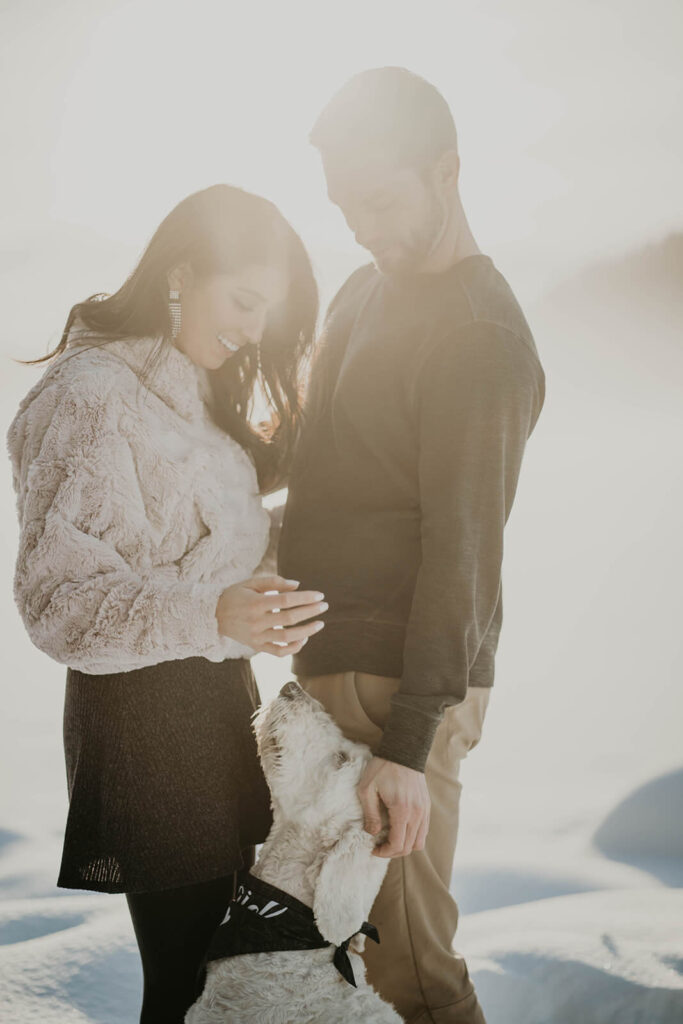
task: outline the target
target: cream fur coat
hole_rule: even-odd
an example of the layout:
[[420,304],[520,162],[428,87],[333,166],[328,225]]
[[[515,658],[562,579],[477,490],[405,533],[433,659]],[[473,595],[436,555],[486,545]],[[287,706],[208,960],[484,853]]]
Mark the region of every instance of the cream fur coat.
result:
[[81,333],[72,331],[67,350],[56,359],[22,401],[7,433],[20,528],[20,540],[14,580],[14,597],[32,643],[55,660],[85,672],[98,674],[128,671],[167,660],[202,656],[212,661],[251,656],[254,650],[219,634],[215,608],[223,588],[257,573],[273,572],[280,509],[271,514],[262,506],[254,464],[243,448],[210,421],[204,401],[208,387],[206,373],[173,345],[166,345],[146,387],[138,379],[146,360],[157,352],[158,338],[122,339],[85,351]]

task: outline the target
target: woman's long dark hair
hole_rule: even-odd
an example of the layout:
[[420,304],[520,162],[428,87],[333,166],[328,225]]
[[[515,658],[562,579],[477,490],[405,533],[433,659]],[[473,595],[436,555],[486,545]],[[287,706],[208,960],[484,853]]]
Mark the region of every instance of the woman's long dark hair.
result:
[[[96,294],[72,307],[58,346],[44,357],[19,361],[32,365],[50,360],[65,350],[70,332],[77,318],[98,345],[123,337],[159,337],[161,347],[173,343],[168,305],[168,271],[187,262],[199,280],[217,273],[235,273],[252,264],[284,266],[289,282],[288,297],[269,320],[258,348],[247,344],[219,368],[208,372],[212,392],[208,405],[213,420],[253,455],[261,491],[266,493],[284,485],[301,422],[304,367],[313,345],[318,309],[318,291],[308,254],[298,235],[272,202],[233,186],[218,184],[187,196],[163,219],[134,270],[118,291],[110,295]],[[249,420],[257,386],[262,392],[270,413],[270,420],[255,425]]]

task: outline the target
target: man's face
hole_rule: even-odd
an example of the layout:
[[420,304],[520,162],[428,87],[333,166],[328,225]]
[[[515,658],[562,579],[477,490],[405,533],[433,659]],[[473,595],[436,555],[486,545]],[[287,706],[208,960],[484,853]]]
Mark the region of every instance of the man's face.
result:
[[380,155],[364,154],[363,159],[341,162],[339,158],[322,157],[330,200],[340,208],[358,244],[370,251],[379,270],[387,275],[400,275],[420,272],[423,262],[440,234],[447,214],[446,206],[437,193],[430,175],[421,176],[414,168],[398,166]]

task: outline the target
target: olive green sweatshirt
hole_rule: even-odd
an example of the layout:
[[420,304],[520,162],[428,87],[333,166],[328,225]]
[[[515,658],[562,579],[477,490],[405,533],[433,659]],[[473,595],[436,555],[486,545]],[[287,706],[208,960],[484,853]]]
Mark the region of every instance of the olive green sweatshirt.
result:
[[291,475],[279,551],[279,572],[301,581],[301,588],[323,590],[329,605],[325,625],[294,658],[294,671],[301,677],[352,670],[401,678],[377,755],[422,771],[445,706],[461,703],[469,686],[491,686],[502,615],[501,573],[504,529],[516,490],[525,446],[540,413],[545,395],[545,377],[529,326],[507,282],[485,254],[466,257],[444,273],[391,278],[366,265],[351,275],[330,306],[314,363],[303,428]]

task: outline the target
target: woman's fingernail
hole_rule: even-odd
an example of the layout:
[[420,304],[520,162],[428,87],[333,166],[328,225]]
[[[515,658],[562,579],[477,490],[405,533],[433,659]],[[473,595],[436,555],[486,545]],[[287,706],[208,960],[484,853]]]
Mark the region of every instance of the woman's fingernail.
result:
[[300,581],[291,579],[285,579],[286,584],[297,585],[297,587],[300,583]]
[[317,622],[319,623],[315,623],[315,628],[316,632],[322,630],[320,629],[324,628],[325,624],[324,622]]

